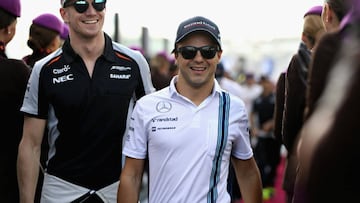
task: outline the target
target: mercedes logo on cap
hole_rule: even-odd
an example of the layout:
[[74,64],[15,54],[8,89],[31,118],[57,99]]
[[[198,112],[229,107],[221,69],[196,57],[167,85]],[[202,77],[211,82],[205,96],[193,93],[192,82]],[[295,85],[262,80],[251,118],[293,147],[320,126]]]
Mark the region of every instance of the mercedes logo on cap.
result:
[[172,107],[171,103],[166,101],[162,101],[158,102],[156,106],[156,110],[161,113],[165,113],[170,111]]

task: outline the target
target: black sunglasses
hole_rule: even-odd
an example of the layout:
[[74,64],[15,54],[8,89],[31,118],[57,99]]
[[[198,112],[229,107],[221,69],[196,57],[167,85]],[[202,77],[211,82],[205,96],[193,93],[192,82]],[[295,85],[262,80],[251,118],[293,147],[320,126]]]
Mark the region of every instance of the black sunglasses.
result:
[[199,50],[203,58],[208,59],[210,59],[214,58],[214,57],[219,50],[219,48],[218,47],[210,46],[195,47],[193,46],[185,46],[177,49],[176,52],[180,53],[183,57],[185,59],[193,59],[196,55]]
[[[85,0],[78,0],[72,3],[65,3],[64,5],[64,9],[65,7],[74,6],[75,10],[79,13],[84,13],[89,7],[89,3]],[[91,4],[95,10],[100,12],[104,10],[106,2],[106,0],[94,0]]]

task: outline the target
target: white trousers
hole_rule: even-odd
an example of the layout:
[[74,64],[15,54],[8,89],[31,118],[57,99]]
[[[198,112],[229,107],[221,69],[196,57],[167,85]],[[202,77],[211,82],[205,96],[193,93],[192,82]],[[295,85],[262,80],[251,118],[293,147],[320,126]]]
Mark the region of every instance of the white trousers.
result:
[[[41,199],[41,203],[69,203],[90,191],[90,189],[80,186],[76,185],[52,175],[45,173],[44,176],[44,181],[42,189]],[[97,191],[96,190],[96,194],[106,203],[117,203],[117,193],[119,181],[116,182]]]

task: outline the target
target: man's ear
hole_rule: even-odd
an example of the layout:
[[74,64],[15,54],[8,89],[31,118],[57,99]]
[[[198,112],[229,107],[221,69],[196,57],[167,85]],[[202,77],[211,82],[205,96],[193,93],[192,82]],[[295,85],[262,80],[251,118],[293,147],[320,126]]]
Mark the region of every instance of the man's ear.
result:
[[220,62],[221,58],[223,51],[221,50],[217,52],[218,59]]
[[60,8],[60,10],[59,8],[60,14],[64,22],[64,23],[68,24],[69,20],[67,19],[69,19],[68,14],[64,8]]
[[323,18],[325,22],[331,22],[332,20],[332,12],[330,11],[331,9],[328,3],[324,3],[324,6],[322,15],[324,15],[324,18]]

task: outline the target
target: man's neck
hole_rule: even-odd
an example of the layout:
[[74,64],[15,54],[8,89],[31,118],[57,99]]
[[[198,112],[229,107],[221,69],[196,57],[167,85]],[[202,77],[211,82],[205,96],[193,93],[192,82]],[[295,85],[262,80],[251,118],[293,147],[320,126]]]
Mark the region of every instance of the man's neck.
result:
[[192,101],[192,102],[198,106],[199,105],[210,95],[214,87],[214,82],[210,83],[198,88],[194,87],[191,86],[186,83],[180,79],[175,85],[176,88],[179,93],[180,94]]
[[75,52],[79,55],[84,59],[94,58],[97,59],[103,52],[105,45],[105,37],[103,33],[102,33],[97,36],[93,38],[89,38],[75,37],[71,38],[70,41],[71,45]]

